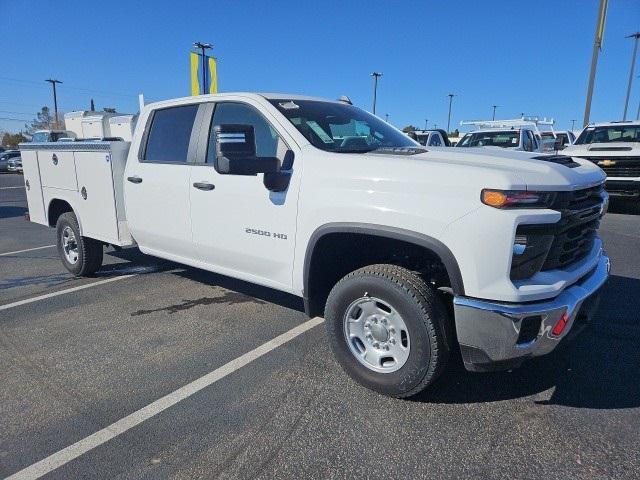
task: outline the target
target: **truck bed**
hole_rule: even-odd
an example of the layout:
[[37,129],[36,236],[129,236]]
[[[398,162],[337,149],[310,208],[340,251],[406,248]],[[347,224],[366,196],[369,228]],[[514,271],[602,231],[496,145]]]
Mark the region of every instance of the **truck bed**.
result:
[[123,183],[124,171],[130,143],[121,141],[93,141],[89,142],[78,142],[24,143],[20,145],[29,212],[31,221],[50,226],[49,213],[53,201],[67,202],[75,212],[83,236],[99,240],[109,244],[120,246],[129,246],[135,243],[128,229],[124,205]]

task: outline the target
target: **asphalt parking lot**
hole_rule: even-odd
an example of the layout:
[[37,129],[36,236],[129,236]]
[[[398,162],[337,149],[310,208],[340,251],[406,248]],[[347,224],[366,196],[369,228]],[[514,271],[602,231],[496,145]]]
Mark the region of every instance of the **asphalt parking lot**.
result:
[[[107,251],[104,268],[95,278],[73,279],[58,261],[52,230],[23,221],[26,205],[21,175],[1,175],[0,190],[0,478],[37,465],[26,473],[46,474],[46,478],[433,478],[639,478],[640,462],[640,208],[632,202],[614,202],[600,230],[613,265],[596,322],[573,343],[547,357],[532,361],[512,373],[468,374],[455,360],[436,387],[407,402],[383,397],[354,384],[340,369],[328,349],[322,325],[307,322],[299,298],[142,255],[137,250]],[[178,390],[172,402],[149,413],[146,407]],[[205,377],[204,384],[190,383]]]

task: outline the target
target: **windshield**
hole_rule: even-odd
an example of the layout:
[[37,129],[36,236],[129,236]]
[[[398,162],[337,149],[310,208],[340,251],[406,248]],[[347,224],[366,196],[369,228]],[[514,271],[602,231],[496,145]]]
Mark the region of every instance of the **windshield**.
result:
[[587,127],[580,135],[574,144],[608,143],[613,142],[640,142],[640,125],[611,125],[613,126],[591,127]]
[[48,142],[49,138],[49,132],[38,132],[32,135],[32,142],[40,143],[43,142]]
[[377,117],[359,108],[347,104],[309,100],[294,100],[278,99],[270,101],[296,128],[311,144],[320,149],[338,153],[358,153],[367,152],[383,148],[415,148],[418,144]]
[[507,148],[519,147],[519,130],[510,130],[508,131],[497,131],[481,132],[467,133],[457,145],[457,147],[474,147],[493,146]]

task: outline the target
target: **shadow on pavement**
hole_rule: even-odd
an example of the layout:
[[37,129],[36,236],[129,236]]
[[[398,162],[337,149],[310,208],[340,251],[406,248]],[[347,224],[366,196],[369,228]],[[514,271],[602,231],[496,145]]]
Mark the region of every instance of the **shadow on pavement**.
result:
[[466,372],[458,356],[434,387],[423,392],[410,400],[431,403],[470,403],[499,401],[534,395],[554,387],[554,392],[549,400],[537,401],[536,404],[569,406],[580,408],[607,409],[634,408],[640,406],[640,314],[640,280],[626,277],[611,276],[609,282],[605,285],[599,310],[593,323],[571,343],[564,345],[549,355],[526,362],[518,369],[508,372],[487,373],[483,374]]
[[19,217],[23,216],[27,211],[27,207],[9,206],[0,206],[0,219]]

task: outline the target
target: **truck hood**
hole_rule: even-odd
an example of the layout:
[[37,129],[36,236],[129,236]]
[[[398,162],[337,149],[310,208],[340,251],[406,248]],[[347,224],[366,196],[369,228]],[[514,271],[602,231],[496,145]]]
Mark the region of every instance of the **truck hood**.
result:
[[607,143],[599,143],[572,145],[566,147],[562,153],[567,155],[578,156],[603,157],[620,156],[640,156],[640,142],[609,142]]
[[[425,166],[429,165],[448,168],[452,175],[471,176],[481,179],[489,177],[499,177],[510,184],[510,188],[525,188],[530,190],[555,191],[573,190],[597,184],[605,180],[606,175],[598,166],[587,160],[576,158],[572,159],[580,165],[573,168],[551,161],[540,160],[534,157],[554,157],[550,155],[533,152],[516,151],[503,149],[469,148],[430,148],[427,152],[410,156],[390,155],[370,152],[366,156],[377,157],[383,156],[396,163],[401,158],[414,162],[424,162]],[[494,188],[502,188],[498,184]]]

